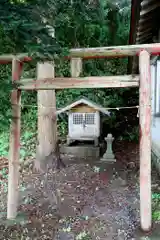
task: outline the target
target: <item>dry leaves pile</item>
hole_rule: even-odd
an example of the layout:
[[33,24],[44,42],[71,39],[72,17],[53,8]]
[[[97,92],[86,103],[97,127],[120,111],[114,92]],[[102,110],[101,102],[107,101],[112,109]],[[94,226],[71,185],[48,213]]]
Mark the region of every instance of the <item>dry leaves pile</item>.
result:
[[[105,170],[101,165],[97,166],[94,162],[87,164],[83,158],[80,162],[73,158],[64,156],[64,160],[68,167],[59,171],[54,171],[50,170],[47,175],[33,172],[31,166],[24,168],[21,174],[21,180],[19,210],[20,215],[17,219],[20,221],[15,225],[9,226],[9,223],[3,221],[2,216],[0,219],[1,222],[0,229],[1,234],[0,239],[48,239],[61,240],[74,239],[91,240],[98,239],[105,240],[132,239],[136,228],[139,223],[139,216],[138,212],[139,206],[139,189],[136,183],[139,180],[134,177],[134,181],[132,181],[132,185],[124,184],[124,180],[121,174],[123,167],[121,162],[125,161],[125,155],[129,157],[130,153],[125,153],[124,147],[121,152],[118,144],[117,149],[117,156],[118,162],[114,165],[107,165]],[[138,158],[137,145],[136,150],[132,149],[131,157],[131,161]],[[3,211],[6,211],[6,192],[2,190],[3,194]],[[56,202],[54,194],[56,196]],[[118,167],[120,164],[121,168]]]

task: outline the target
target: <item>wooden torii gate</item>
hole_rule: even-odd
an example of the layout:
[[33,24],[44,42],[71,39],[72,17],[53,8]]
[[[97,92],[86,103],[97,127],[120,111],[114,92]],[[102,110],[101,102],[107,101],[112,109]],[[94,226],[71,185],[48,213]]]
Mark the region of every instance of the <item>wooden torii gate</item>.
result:
[[19,160],[20,138],[20,118],[21,108],[20,104],[21,94],[21,90],[48,90],[74,88],[107,88],[130,87],[139,87],[139,111],[140,133],[140,217],[142,230],[146,231],[150,230],[152,223],[151,196],[151,82],[150,59],[150,55],[159,55],[160,51],[160,46],[159,42],[154,44],[137,45],[93,48],[77,49],[71,49],[68,58],[72,60],[73,64],[76,60],[85,59],[103,58],[114,57],[118,57],[139,56],[139,66],[140,74],[135,76],[131,75],[119,76],[87,77],[83,78],[76,77],[66,78],[29,79],[20,79],[23,63],[23,62],[32,60],[27,54],[21,54],[16,56],[8,55],[0,56],[0,63],[5,63],[12,62],[12,81],[22,84],[20,86],[13,90],[11,99],[13,112],[13,116],[11,124],[10,151],[9,168],[8,191],[8,201],[7,218],[10,219],[15,218],[17,213],[18,197],[19,173]]

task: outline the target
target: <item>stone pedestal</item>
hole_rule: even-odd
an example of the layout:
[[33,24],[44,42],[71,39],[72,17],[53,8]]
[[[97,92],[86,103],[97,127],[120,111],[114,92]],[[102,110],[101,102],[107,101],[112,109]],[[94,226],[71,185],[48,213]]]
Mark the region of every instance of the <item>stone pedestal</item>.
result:
[[72,156],[86,158],[90,158],[90,157],[94,159],[99,158],[100,152],[100,148],[98,147],[87,145],[78,146],[74,146],[62,145],[60,148],[60,152],[63,154],[74,155]]
[[107,149],[104,155],[103,154],[103,158],[101,158],[101,161],[108,163],[112,163],[116,162],[115,156],[112,150],[112,145],[114,138],[113,139],[112,134],[108,134],[106,138],[105,139],[106,143],[107,141]]

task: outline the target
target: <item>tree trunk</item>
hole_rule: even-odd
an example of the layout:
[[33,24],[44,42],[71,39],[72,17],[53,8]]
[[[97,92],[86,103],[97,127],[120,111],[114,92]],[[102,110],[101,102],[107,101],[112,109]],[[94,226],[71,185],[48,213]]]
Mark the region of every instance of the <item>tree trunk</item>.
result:
[[[38,100],[38,142],[37,155],[39,159],[36,160],[44,160],[46,156],[47,156],[55,149],[55,145],[57,137],[57,133],[56,114],[56,101],[55,90],[39,90],[37,94]],[[54,63],[46,62],[44,63],[38,63],[37,66],[37,77],[38,79],[45,78],[54,78]]]

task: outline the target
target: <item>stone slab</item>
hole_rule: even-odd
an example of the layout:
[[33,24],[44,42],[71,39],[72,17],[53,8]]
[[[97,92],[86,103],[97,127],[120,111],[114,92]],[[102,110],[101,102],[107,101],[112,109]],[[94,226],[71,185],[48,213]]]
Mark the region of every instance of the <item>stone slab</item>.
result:
[[115,163],[116,161],[116,159],[102,158],[99,160],[102,162],[111,163]]
[[91,145],[92,146],[88,145],[76,146],[71,146],[63,145],[62,147],[61,145],[60,151],[62,154],[66,154],[71,155],[78,157],[93,157],[98,158],[100,155],[100,147],[96,147]]

